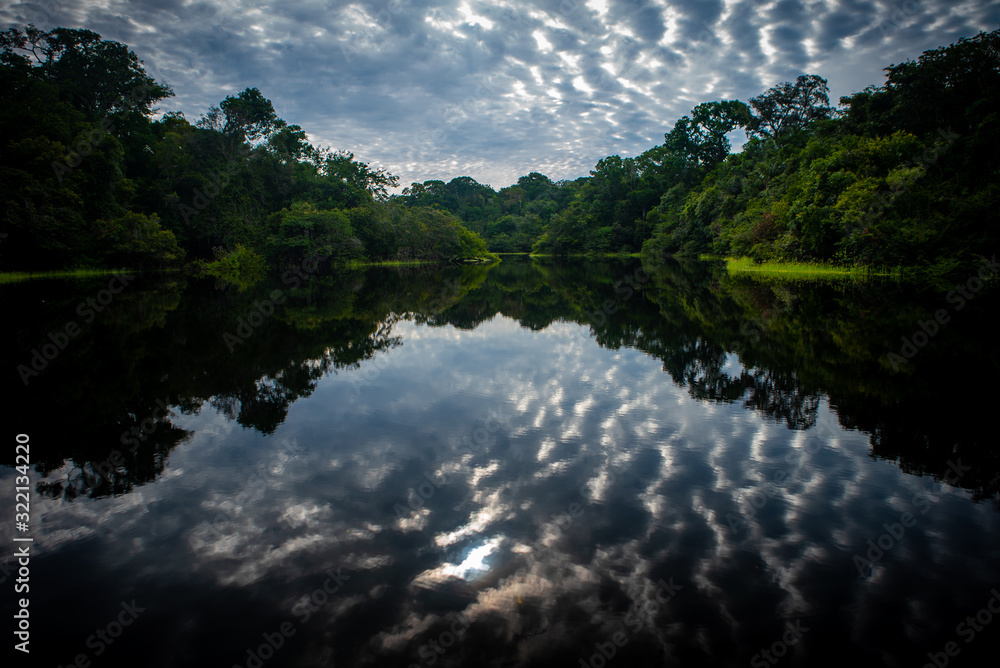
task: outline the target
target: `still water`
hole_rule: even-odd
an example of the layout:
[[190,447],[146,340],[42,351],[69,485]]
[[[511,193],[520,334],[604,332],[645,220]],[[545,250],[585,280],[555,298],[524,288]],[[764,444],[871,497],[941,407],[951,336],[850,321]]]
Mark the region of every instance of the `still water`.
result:
[[[995,665],[1000,629],[1000,454],[996,429],[998,291],[988,286],[961,306],[946,299],[950,288],[883,282],[772,283],[728,276],[712,264],[669,265],[648,273],[636,262],[566,264],[507,259],[494,267],[374,269],[327,276],[289,275],[243,292],[204,281],[139,277],[94,313],[79,305],[108,287],[108,279],[3,286],[6,448],[0,486],[14,496],[14,434],[31,438],[31,662],[31,666],[633,666]],[[71,321],[81,329],[25,386],[18,368]],[[949,315],[904,364],[890,359],[941,308]],[[12,628],[14,560],[5,548],[4,619]],[[6,537],[18,536],[11,508],[0,519]]]

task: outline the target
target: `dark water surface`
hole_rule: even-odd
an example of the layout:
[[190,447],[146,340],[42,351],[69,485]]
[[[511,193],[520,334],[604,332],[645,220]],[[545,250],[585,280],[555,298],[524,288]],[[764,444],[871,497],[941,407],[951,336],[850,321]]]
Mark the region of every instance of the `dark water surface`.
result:
[[[631,666],[995,665],[1000,630],[1000,450],[997,435],[997,289],[985,287],[959,308],[946,289],[891,283],[769,283],[730,277],[707,263],[666,266],[649,279],[637,262],[570,264],[508,260],[493,268],[377,269],[261,285],[244,292],[186,279],[137,278],[98,311],[78,305],[106,289],[109,279],[0,286],[4,307],[5,448],[0,485],[13,498],[14,434],[30,434],[32,465],[30,614],[32,666],[71,665],[80,655],[93,666]],[[81,329],[25,387],[17,368],[72,320]],[[898,371],[887,358],[943,308],[949,317]],[[11,646],[14,574],[3,583],[4,636]],[[6,537],[16,536],[12,507],[0,519]]]

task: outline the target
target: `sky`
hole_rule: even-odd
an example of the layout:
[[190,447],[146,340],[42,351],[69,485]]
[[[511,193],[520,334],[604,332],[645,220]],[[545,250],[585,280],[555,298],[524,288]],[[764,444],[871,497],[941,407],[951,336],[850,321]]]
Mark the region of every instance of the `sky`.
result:
[[806,72],[828,79],[832,100],[884,81],[883,68],[1000,25],[1000,0],[530,0],[483,2],[476,0],[220,0],[216,2],[173,0],[44,0],[28,3],[0,0],[0,24],[33,23],[39,28],[82,27],[131,46],[154,79],[172,86],[175,96],[161,102],[160,111],[181,110],[192,123],[227,96],[255,86],[272,102],[280,118],[305,129],[313,145],[353,151],[356,158],[396,174],[402,184],[467,175],[498,189],[535,170],[556,180],[583,177],[604,155],[634,156],[661,142],[676,120],[701,102],[726,99],[747,100]]

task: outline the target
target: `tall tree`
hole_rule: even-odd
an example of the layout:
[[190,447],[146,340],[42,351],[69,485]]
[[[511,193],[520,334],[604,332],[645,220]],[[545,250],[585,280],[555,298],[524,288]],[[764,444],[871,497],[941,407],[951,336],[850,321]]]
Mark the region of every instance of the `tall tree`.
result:
[[0,33],[0,63],[21,70],[30,69],[33,77],[56,84],[66,100],[93,119],[130,112],[148,115],[156,101],[174,95],[170,88],[153,80],[143,69],[141,60],[124,44],[101,39],[100,35],[88,30],[57,28],[45,33],[30,24],[24,28],[14,27]]
[[726,135],[737,128],[746,128],[753,118],[749,108],[745,103],[736,100],[701,103],[693,109],[690,116],[681,117],[670,132],[664,135],[667,148],[684,156],[693,164],[710,169],[726,158],[730,151],[731,145]]
[[383,201],[388,198],[388,188],[393,188],[399,186],[399,178],[383,168],[379,169],[374,169],[367,163],[355,160],[352,152],[339,150],[326,156],[322,164],[322,173],[326,176],[342,180],[355,187],[369,192],[375,199]]
[[756,113],[750,122],[748,129],[748,134],[769,138],[780,144],[788,134],[803,129],[812,122],[831,117],[832,109],[829,104],[829,90],[826,79],[816,75],[800,75],[794,83],[784,82],[772,88],[765,93],[750,100],[750,105]]

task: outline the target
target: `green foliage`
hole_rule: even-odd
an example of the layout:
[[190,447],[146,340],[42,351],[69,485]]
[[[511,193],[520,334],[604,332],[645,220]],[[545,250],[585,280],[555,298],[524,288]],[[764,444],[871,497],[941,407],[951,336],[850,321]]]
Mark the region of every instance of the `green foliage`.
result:
[[736,100],[704,103],[695,107],[690,117],[684,116],[679,119],[672,130],[665,135],[665,145],[669,150],[678,154],[686,161],[695,166],[711,168],[726,158],[731,146],[726,134],[738,128],[746,128],[751,122],[753,118],[748,105]]
[[794,83],[786,82],[779,84],[760,96],[750,99],[750,105],[756,113],[749,124],[748,133],[763,138],[769,138],[779,143],[793,133],[805,130],[813,123],[831,116],[833,110],[829,105],[829,90],[826,79],[815,75],[800,75]]
[[224,283],[236,286],[242,291],[262,280],[266,274],[267,266],[265,259],[261,254],[242,245],[237,245],[231,250],[227,251],[220,247],[215,249],[215,260],[204,264],[204,272],[218,279]]
[[[642,253],[645,257],[736,255],[760,261],[829,262],[846,265],[917,267],[929,277],[960,271],[1000,245],[1000,155],[993,148],[1000,133],[1000,31],[981,34],[886,69],[886,83],[842,99],[838,114],[829,106],[827,81],[813,74],[780,84],[749,101],[704,102],[676,121],[661,143],[634,157],[613,155],[600,159],[586,178],[556,182],[535,171],[499,191],[468,176],[412,184],[399,196],[389,196],[399,179],[343,150],[313,147],[302,127],[287,124],[257,87],[226,98],[193,124],[174,111],[152,121],[153,105],[173,92],[150,78],[133,52],[88,30],[57,29],[45,32],[30,26],[0,31],[0,234],[0,267],[9,270],[99,266],[110,262],[137,268],[175,266],[185,256],[208,259],[216,248],[243,249],[222,274],[251,263],[250,252],[279,268],[325,257],[335,261],[468,261],[501,252],[531,252],[556,255]],[[739,154],[730,154],[729,133],[742,127],[750,137]]]
[[841,280],[845,279],[864,280],[874,277],[900,278],[902,274],[899,269],[875,268],[864,266],[843,266],[825,263],[757,262],[749,258],[726,258],[726,270],[732,274],[748,274],[766,279],[787,280]]
[[361,241],[356,238],[349,218],[344,212],[337,210],[319,210],[309,202],[296,202],[288,209],[284,209],[271,217],[268,224],[274,231],[267,241],[267,255],[277,266],[299,264],[304,261],[333,258],[348,260],[360,257],[363,249]]
[[234,137],[241,142],[252,142],[267,138],[286,125],[277,116],[270,101],[265,98],[257,88],[247,88],[236,97],[228,96],[221,102],[219,107],[224,118],[223,134]]
[[[997,32],[924,54],[917,62],[890,67],[886,87],[870,89],[841,101],[848,106],[840,118],[826,119],[825,82],[817,78],[783,85],[750,103],[761,115],[752,124],[752,137],[740,155],[731,155],[686,194],[669,191],[660,202],[654,231],[642,250],[647,256],[712,254],[743,256],[759,261],[832,262],[841,265],[913,267],[929,277],[964,271],[981,255],[1000,245],[997,205],[1000,201],[1000,158],[986,148],[998,139],[998,85],[975,88],[971,81],[1000,83],[1000,62],[987,60],[986,48],[1000,39]],[[925,122],[939,103],[954,109],[957,131],[944,121],[938,126]],[[975,119],[963,109],[978,109]]]
[[[5,243],[0,248],[0,264],[5,270],[97,266],[107,262],[137,268],[176,266],[189,253],[196,261],[213,257],[207,271],[228,281],[245,284],[263,271],[265,256],[276,268],[325,257],[339,262],[407,258],[454,260],[491,257],[483,241],[447,213],[417,206],[411,212],[387,203],[389,189],[398,186],[398,177],[355,158],[353,152],[312,147],[301,127],[284,122],[261,91],[253,87],[226,98],[192,125],[180,113],[168,112],[154,122],[152,104],[173,93],[147,76],[138,58],[122,44],[105,41],[91,31],[60,29],[46,32],[31,27],[0,31],[0,206]],[[466,210],[484,221],[500,210],[495,203],[490,209],[482,193],[495,196],[493,189],[459,178],[454,186],[466,194]],[[528,247],[536,232],[537,216],[527,212],[503,235],[513,246]],[[218,248],[234,249],[220,255]]]
[[396,233],[397,242],[394,260],[425,260],[429,259],[455,262],[498,259],[487,248],[485,241],[462,225],[461,220],[449,212],[427,207],[408,207],[395,203],[386,208],[387,223]]
[[141,269],[148,268],[162,268],[179,266],[184,258],[185,252],[178,244],[175,236],[171,231],[163,229],[156,214],[148,215],[132,212],[128,212],[123,216],[110,221],[98,221],[97,237],[104,242],[106,250],[105,259],[110,266],[127,266]]
[[983,32],[970,39],[962,38],[955,44],[925,52],[915,61],[908,61],[885,68],[886,82],[881,86],[873,86],[840,100],[846,106],[845,121],[853,133],[882,136],[901,129],[921,137],[936,133],[939,129],[951,127],[961,135],[971,132],[997,111],[1000,96],[1000,30],[987,33]]
[[107,250],[105,242],[94,237],[94,220],[111,220],[125,214],[135,196],[136,183],[128,177],[125,151],[134,128],[147,122],[152,103],[173,93],[147,76],[136,56],[120,43],[100,40],[97,34],[84,30],[56,29],[46,33],[30,26],[23,29],[12,28],[0,33],[0,223],[6,237],[0,260],[5,268],[53,268],[98,264]]
[[15,73],[22,86],[32,79],[52,83],[59,91],[59,97],[85,114],[90,121],[106,117],[124,117],[133,113],[143,116],[151,114],[151,105],[158,100],[174,95],[170,88],[156,82],[146,74],[138,57],[123,44],[100,39],[100,35],[88,30],[58,28],[45,33],[30,24],[24,28],[13,27],[0,33],[0,64],[10,73]]
[[354,160],[354,154],[347,151],[337,151],[323,157],[321,173],[329,179],[348,184],[359,191],[368,191],[376,200],[385,200],[388,196],[388,188],[397,187],[399,183],[398,177],[394,176],[384,169],[372,169],[369,164]]
[[44,271],[45,272],[6,272],[0,273],[0,285],[17,283],[29,280],[44,279],[86,279],[98,276],[111,276],[119,273],[123,273],[123,269],[74,269],[72,270]]
[[574,182],[554,182],[546,176],[535,171],[518,179],[517,184],[495,191],[489,186],[480,184],[470,177],[458,177],[447,183],[435,180],[410,184],[399,199],[407,206],[422,206],[442,209],[458,216],[466,228],[483,237],[493,252],[529,252],[554,214],[564,208],[571,200],[578,187]]

